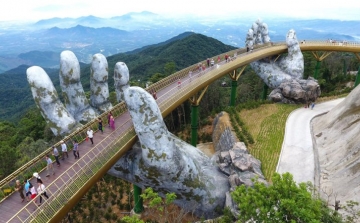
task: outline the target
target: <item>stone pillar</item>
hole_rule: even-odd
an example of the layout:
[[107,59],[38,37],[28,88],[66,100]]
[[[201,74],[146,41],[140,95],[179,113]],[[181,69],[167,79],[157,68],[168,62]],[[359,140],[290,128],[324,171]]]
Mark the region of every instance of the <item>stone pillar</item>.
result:
[[237,87],[237,80],[233,80],[232,78],[231,85],[231,93],[230,106],[235,106],[236,101]]
[[134,194],[134,203],[135,201],[134,211],[136,214],[141,213],[143,210],[143,201],[140,195],[141,195],[142,189],[134,184],[133,186]]
[[317,60],[317,62],[315,68],[314,78],[317,79],[318,79],[319,72],[321,63],[321,61]]
[[192,104],[191,109],[192,107],[191,114],[191,145],[195,147],[196,147],[197,143],[197,139],[198,139],[197,135],[198,125],[198,108],[199,106],[195,104]]
[[262,100],[266,100],[267,98],[268,87],[269,88],[264,82],[262,94]]

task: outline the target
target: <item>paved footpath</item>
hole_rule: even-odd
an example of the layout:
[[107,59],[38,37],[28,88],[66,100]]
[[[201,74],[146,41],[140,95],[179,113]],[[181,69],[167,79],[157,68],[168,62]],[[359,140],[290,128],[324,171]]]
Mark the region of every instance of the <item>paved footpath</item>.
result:
[[343,100],[343,98],[327,102],[316,104],[313,110],[306,108],[300,108],[293,111],[289,116],[286,123],[284,139],[277,167],[276,172],[281,173],[289,172],[293,175],[294,179],[297,183],[311,181],[314,185],[315,168],[313,144],[310,127],[310,122],[315,116],[326,113]]

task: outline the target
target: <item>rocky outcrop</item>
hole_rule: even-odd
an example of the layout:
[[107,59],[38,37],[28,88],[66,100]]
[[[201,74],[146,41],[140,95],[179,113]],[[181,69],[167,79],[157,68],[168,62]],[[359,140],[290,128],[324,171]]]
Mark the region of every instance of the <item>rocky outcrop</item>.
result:
[[316,80],[310,77],[306,80],[302,79],[295,79],[287,80],[281,83],[279,87],[275,89],[269,94],[268,98],[274,102],[278,102],[290,104],[306,104],[310,102],[315,102],[320,95],[321,94],[320,87]]
[[[340,200],[342,204],[349,200],[360,202],[359,194],[360,192],[360,132],[360,86],[358,86],[341,102],[328,113],[313,120],[312,125],[318,151],[319,155],[320,177],[320,186],[322,190],[337,196],[336,200]],[[330,202],[334,204],[334,197],[333,195]]]
[[[217,152],[214,156],[216,156],[219,167],[222,172],[228,176],[230,187],[230,191],[226,193],[226,206],[229,207],[235,216],[238,214],[238,208],[231,198],[230,193],[232,191],[239,185],[245,185],[249,187],[253,186],[253,179],[256,179],[261,182],[267,184],[265,179],[261,170],[261,162],[248,153],[248,151],[244,143],[238,140],[231,130],[232,128],[227,112],[220,112],[214,120],[213,129],[214,129],[213,136],[213,142]],[[218,130],[222,128],[222,131]]]

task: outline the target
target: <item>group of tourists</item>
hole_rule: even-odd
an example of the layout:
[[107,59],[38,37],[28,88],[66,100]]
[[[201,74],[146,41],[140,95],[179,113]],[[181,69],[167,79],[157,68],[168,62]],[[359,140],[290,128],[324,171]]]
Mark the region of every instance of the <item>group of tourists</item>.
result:
[[[32,185],[29,179],[27,179],[22,182],[20,180],[16,180],[15,185],[15,190],[19,192],[21,200],[21,202],[28,201],[26,202],[33,201],[37,205],[41,205],[43,198],[49,198],[46,192],[46,187],[38,173],[34,173],[33,175],[36,179],[37,187]],[[54,163],[50,156],[47,154],[45,157],[47,173],[46,171],[46,177],[50,177],[51,175],[55,175],[54,164],[56,163],[57,167],[61,167],[60,158],[60,154],[61,156],[61,160],[69,159],[68,151],[68,147],[64,140],[61,140],[60,143],[61,150],[61,154],[56,146],[52,146],[52,154],[55,159]],[[80,158],[79,149],[79,144],[77,140],[73,140],[73,154],[76,160]],[[111,111],[108,114],[108,122],[111,129],[115,130],[115,121]],[[86,133],[87,133],[87,137],[94,145],[93,138],[94,134],[93,129],[89,128]],[[98,128],[101,133],[103,133],[103,123],[101,119],[102,118],[98,118]],[[156,100],[156,90],[152,94]],[[39,204],[37,198],[36,200],[37,196],[39,199]]]
[[[21,198],[21,202],[25,202],[25,198],[27,202],[32,201],[37,205],[40,206],[44,197],[48,199],[49,197],[47,194],[46,187],[41,179],[41,178],[37,172],[36,172],[32,175],[36,178],[37,188],[31,184],[30,180],[26,179],[22,184],[20,180],[16,180],[15,189],[15,190],[19,192]],[[39,198],[39,204],[37,201],[37,195]],[[24,194],[25,191],[25,196]]]

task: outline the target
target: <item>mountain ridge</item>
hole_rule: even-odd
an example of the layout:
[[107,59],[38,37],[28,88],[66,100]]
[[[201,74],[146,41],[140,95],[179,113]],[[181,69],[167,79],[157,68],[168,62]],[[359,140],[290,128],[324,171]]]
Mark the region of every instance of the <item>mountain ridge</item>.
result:
[[[126,63],[129,69],[130,73],[132,79],[140,79],[144,81],[152,75],[156,73],[164,73],[164,66],[170,62],[175,62],[176,66],[175,70],[179,70],[203,60],[209,57],[234,49],[234,47],[224,44],[216,39],[199,34],[193,33],[184,33],[167,40],[162,43],[158,43],[145,48],[136,53],[122,53],[107,57],[109,68],[109,91],[114,91],[114,87],[112,75],[114,66],[116,62],[122,61]],[[0,74],[0,93],[3,97],[0,97],[0,117],[1,121],[11,121],[16,122],[26,109],[35,105],[30,89],[27,82],[26,73],[26,69],[30,66],[26,65],[22,65],[14,69],[10,70],[4,73]],[[81,79],[82,85],[85,91],[89,91],[90,87],[90,64],[80,64],[81,72]],[[44,68],[48,74],[60,96],[61,94],[59,83],[59,70]]]

